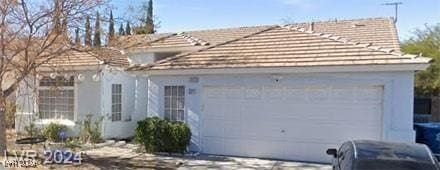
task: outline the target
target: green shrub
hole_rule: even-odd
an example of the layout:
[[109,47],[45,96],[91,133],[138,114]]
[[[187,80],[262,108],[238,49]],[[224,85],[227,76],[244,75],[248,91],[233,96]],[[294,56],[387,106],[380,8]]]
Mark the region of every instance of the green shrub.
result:
[[41,131],[32,120],[29,124],[30,125],[28,125],[24,127],[24,131],[25,131],[27,136],[30,137],[34,137],[42,135],[40,133]]
[[82,123],[81,126],[82,127],[81,130],[80,137],[83,142],[92,143],[98,143],[102,141],[101,126],[103,118],[98,119],[100,120],[94,121],[92,119],[92,115],[88,114],[90,115],[86,115],[86,117]]
[[184,153],[186,149],[190,142],[191,132],[187,124],[182,122],[178,122],[166,120],[161,119],[157,117],[149,118],[138,122],[135,134],[135,141],[144,145],[146,152],[157,152],[180,153]]
[[31,119],[29,123],[29,124],[24,127],[24,131],[26,132],[27,137],[34,137],[43,135],[41,133],[41,129],[38,127],[37,126],[34,122],[36,121],[40,114],[38,113],[33,113],[36,115],[32,115]]
[[82,141],[79,137],[71,137],[67,138],[65,145],[65,147],[72,149],[81,148],[81,147],[84,143]]
[[66,126],[54,123],[50,123],[50,124],[44,127],[43,131],[43,135],[49,140],[54,142],[58,142],[62,140],[61,139],[59,135],[61,131],[66,131],[67,129],[67,127]]

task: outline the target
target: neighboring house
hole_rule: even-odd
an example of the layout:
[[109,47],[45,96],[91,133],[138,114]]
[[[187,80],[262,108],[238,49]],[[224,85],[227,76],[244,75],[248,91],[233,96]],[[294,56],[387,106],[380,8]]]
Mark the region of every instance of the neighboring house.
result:
[[[138,115],[125,123],[130,124],[125,127],[112,127],[112,133],[124,133],[128,136],[133,134],[136,121],[147,116],[158,116],[188,123],[192,131],[190,151],[212,154],[258,157],[320,162],[329,162],[330,158],[325,153],[325,149],[336,147],[346,140],[353,139],[369,139],[413,142],[415,137],[413,127],[413,85],[414,71],[427,68],[431,59],[401,53],[394,23],[392,18],[375,18],[370,19],[345,20],[295,24],[283,26],[261,26],[184,32],[177,34],[138,35],[122,37],[120,47],[129,58],[130,64],[124,71],[119,72],[121,78],[125,77],[132,83],[122,84],[122,108],[134,108],[133,112],[122,110],[122,113]],[[110,108],[110,88],[100,88],[100,99],[93,100],[102,107],[96,111],[105,116]],[[101,86],[109,86],[113,83],[101,80]],[[80,93],[77,100],[84,100]],[[76,111],[74,115],[85,114]],[[134,99],[130,98],[134,94]]]

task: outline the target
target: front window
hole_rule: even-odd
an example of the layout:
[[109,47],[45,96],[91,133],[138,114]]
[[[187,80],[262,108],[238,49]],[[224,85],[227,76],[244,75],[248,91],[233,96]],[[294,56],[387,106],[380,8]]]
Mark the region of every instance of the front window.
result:
[[122,111],[122,85],[120,84],[112,84],[112,106],[111,110],[112,114],[112,121],[121,121]]
[[185,87],[183,86],[165,86],[164,104],[165,116],[167,118],[174,121],[184,121],[185,119],[184,111],[185,97]]
[[41,119],[63,119],[74,120],[74,77],[72,76],[66,78],[62,76],[55,77],[57,78],[44,77],[39,81],[38,94],[38,105],[39,115]]

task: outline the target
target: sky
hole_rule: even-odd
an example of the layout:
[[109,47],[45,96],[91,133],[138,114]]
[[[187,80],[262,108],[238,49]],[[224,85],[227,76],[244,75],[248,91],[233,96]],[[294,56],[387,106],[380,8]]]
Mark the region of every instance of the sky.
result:
[[[424,24],[432,25],[440,23],[440,0],[153,0],[154,5],[154,15],[156,19],[161,22],[157,32],[176,32],[204,29],[262,25],[281,24],[297,22],[326,21],[332,19],[350,19],[380,17],[390,17],[394,16],[394,6],[386,6],[381,4],[388,2],[402,2],[403,4],[399,6],[399,12],[397,26],[400,40],[409,39],[416,28],[425,28]],[[112,0],[111,2],[116,17],[126,17],[133,11],[130,7],[139,7],[145,0]]]

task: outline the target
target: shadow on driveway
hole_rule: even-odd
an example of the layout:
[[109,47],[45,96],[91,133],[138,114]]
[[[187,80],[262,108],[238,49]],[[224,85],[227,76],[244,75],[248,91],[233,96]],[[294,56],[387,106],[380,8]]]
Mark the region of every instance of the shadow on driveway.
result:
[[223,156],[203,155],[199,156],[185,160],[182,165],[179,169],[183,170],[190,169],[251,169],[266,169],[273,170],[278,169],[307,170],[331,170],[331,166],[329,165],[318,164],[298,162],[285,161],[275,160],[270,160],[254,158],[247,158],[229,157]]
[[253,158],[245,158],[222,156],[209,155],[187,156],[156,155],[156,154],[141,153],[135,152],[136,146],[126,147],[128,146],[109,146],[85,151],[84,159],[80,165],[46,165],[41,168],[48,169],[90,169],[174,169],[187,170],[198,169],[202,170],[207,169],[259,169],[276,170],[281,169],[304,170],[330,170],[332,166],[328,165],[318,164],[288,161],[272,160]]

